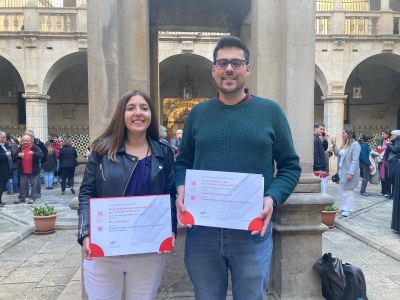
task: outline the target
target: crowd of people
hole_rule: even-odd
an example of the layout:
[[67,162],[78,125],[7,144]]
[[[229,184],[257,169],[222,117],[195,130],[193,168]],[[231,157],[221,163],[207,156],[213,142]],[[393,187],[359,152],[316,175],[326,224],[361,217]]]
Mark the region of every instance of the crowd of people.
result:
[[324,185],[329,171],[328,162],[329,155],[326,154],[331,151],[338,157],[337,164],[337,172],[339,188],[340,202],[340,211],[342,216],[346,217],[354,212],[354,191],[359,185],[360,177],[362,177],[360,192],[360,196],[367,197],[371,195],[367,190],[368,183],[377,184],[381,183],[381,191],[380,196],[393,200],[392,221],[391,228],[397,232],[400,232],[400,130],[385,130],[381,132],[381,138],[379,144],[375,145],[375,149],[371,149],[371,145],[374,137],[371,133],[363,133],[358,140],[353,127],[347,126],[342,130],[342,143],[338,146],[335,138],[330,139],[332,146],[329,150],[328,139],[328,135],[325,131],[325,125],[321,123],[316,123],[314,127],[314,162],[313,169],[315,175],[321,177],[321,191],[326,192]]
[[76,149],[72,146],[72,140],[67,136],[62,142],[58,134],[52,134],[50,140],[45,143],[35,136],[33,130],[26,130],[21,137],[14,137],[4,131],[0,131],[0,208],[6,204],[2,201],[2,194],[6,192],[9,195],[15,194],[17,196],[13,203],[16,204],[24,203],[33,204],[35,200],[41,197],[41,188],[42,182],[41,174],[43,174],[44,184],[47,190],[53,189],[54,184],[61,184],[61,193],[64,194],[67,186],[74,195],[74,178],[75,168],[78,164],[78,157]]

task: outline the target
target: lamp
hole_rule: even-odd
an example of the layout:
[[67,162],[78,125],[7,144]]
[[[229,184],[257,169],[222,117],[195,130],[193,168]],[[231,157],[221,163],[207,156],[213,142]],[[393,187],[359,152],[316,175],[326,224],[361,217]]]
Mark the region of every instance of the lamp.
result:
[[182,79],[179,80],[179,87],[181,98],[185,100],[190,100],[194,98],[195,94],[195,80],[189,77],[188,65],[186,65],[186,76]]
[[353,86],[353,99],[362,99],[363,95],[362,94],[362,85],[360,79],[359,81],[358,72],[358,65],[356,68],[356,80]]
[[11,74],[10,76],[11,70],[11,65],[9,61],[8,63],[8,86],[9,86],[7,95],[8,95],[9,98],[13,97],[12,96],[11,80]]

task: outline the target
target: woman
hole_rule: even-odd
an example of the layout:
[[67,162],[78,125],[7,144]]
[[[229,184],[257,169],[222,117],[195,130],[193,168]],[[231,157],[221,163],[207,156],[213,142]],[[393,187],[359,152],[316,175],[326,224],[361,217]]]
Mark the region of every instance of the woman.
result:
[[65,191],[67,184],[72,194],[75,194],[74,185],[74,178],[75,168],[77,165],[77,152],[73,146],[70,138],[66,138],[61,149],[58,157],[60,162],[59,169],[61,177],[61,184],[62,194],[65,194]]
[[332,138],[333,151],[336,156],[339,156],[338,164],[339,184],[339,191],[341,202],[341,214],[345,217],[349,216],[354,210],[354,190],[358,185],[359,177],[360,175],[359,160],[361,148],[359,144],[356,140],[356,136],[354,130],[350,127],[345,127],[342,132],[342,139],[343,141],[340,150],[336,145],[336,140]]
[[381,134],[382,139],[381,144],[382,145],[378,146],[378,150],[384,151],[381,155],[383,158],[382,162],[379,167],[379,174],[381,182],[381,195],[385,197],[385,198],[389,198],[392,194],[391,189],[391,185],[388,174],[388,164],[387,159],[388,153],[386,152],[387,146],[387,144],[390,140],[390,133],[388,130],[384,130]]
[[[19,182],[18,177],[19,179],[18,168],[18,161],[15,161],[11,159],[11,161],[12,161],[10,166],[12,178],[7,182],[7,190],[9,195],[13,194],[18,193],[19,189]],[[9,145],[10,150],[12,154],[16,153],[17,150],[20,145],[19,139],[15,138],[11,138]]]
[[56,154],[52,146],[51,147],[51,142],[47,141],[49,142],[44,143],[47,149],[46,161],[42,164],[42,168],[44,172],[44,179],[46,190],[53,190],[54,173],[56,169],[57,165],[57,159]]
[[83,263],[85,288],[90,299],[121,299],[123,284],[126,289],[125,299],[155,299],[165,263],[165,256],[155,253],[97,258],[93,260],[90,258],[89,219],[89,199],[93,197],[110,197],[133,196],[160,194],[171,194],[171,201],[172,230],[176,233],[176,222],[173,153],[168,146],[159,141],[159,128],[158,123],[151,99],[144,92],[134,90],[129,92],[122,96],[117,106],[112,119],[106,130],[92,144],[92,151],[87,164],[79,195],[79,232],[78,241],[82,246],[83,255],[85,259]]

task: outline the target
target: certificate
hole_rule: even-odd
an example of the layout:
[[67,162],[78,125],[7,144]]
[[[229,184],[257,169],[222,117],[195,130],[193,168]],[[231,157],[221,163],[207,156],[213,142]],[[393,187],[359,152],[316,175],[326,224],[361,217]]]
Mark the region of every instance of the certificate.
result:
[[127,197],[105,198],[90,198],[90,239],[91,257],[95,257],[112,256],[145,253],[172,251],[172,236],[170,195],[153,195],[149,196]]
[[181,216],[183,224],[189,224],[236,229],[261,231],[262,227],[262,220],[258,217],[263,208],[264,182],[262,175],[256,174],[224,172],[193,170],[186,170],[184,203],[186,210]]

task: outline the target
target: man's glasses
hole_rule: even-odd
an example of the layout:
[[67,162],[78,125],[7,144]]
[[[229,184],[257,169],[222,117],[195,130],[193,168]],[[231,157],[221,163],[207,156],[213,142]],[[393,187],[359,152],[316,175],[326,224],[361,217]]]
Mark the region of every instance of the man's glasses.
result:
[[219,69],[226,69],[230,63],[233,69],[240,69],[244,67],[247,63],[247,61],[246,60],[238,59],[234,59],[230,60],[226,59],[217,59],[219,60],[215,60],[214,63]]

